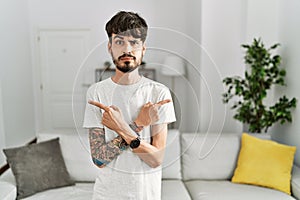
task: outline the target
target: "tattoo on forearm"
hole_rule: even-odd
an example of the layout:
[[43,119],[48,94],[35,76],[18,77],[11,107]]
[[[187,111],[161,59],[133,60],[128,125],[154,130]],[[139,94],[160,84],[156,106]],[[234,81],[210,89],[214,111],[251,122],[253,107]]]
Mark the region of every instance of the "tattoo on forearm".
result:
[[95,164],[100,167],[104,164],[105,165],[112,161],[114,159],[119,155],[120,155],[123,149],[119,148],[118,144],[123,139],[119,136],[118,136],[109,142],[106,143],[105,138],[105,133],[104,129],[100,128],[92,128],[90,129],[89,130],[89,137],[91,152],[92,157]]

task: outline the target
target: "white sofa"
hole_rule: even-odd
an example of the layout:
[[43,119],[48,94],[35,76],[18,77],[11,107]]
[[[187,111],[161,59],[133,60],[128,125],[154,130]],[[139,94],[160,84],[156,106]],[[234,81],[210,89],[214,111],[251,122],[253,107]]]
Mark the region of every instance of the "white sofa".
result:
[[[300,199],[300,169],[294,165],[292,176],[292,196],[276,190],[250,185],[232,183],[230,180],[234,171],[240,147],[240,134],[232,134],[228,133],[218,134],[197,134],[187,133],[181,134],[176,130],[170,130],[168,136],[168,140],[163,168],[162,195],[162,200],[253,200],[289,200]],[[44,141],[52,138],[59,137],[63,156],[68,170],[71,176],[76,182],[76,186],[71,186],[48,190],[26,198],[24,200],[87,200],[92,198],[93,188],[93,183],[99,169],[94,166],[90,158],[89,149],[88,138],[87,134],[78,134],[73,132],[63,131],[64,132],[42,133],[38,134],[38,141]],[[7,170],[0,178],[0,200],[14,200],[16,197],[16,189],[14,177],[11,170]]]

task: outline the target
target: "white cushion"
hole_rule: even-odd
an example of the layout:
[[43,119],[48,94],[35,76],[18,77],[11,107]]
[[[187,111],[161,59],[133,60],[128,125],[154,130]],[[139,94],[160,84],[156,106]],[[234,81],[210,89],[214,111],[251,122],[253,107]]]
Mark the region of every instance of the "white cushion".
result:
[[185,186],[182,181],[178,180],[163,180],[162,183],[162,200],[191,200],[191,199],[188,192],[185,187]]
[[92,198],[93,192],[93,188],[94,184],[92,183],[78,183],[74,186],[71,186],[53,189],[34,194],[34,195],[27,198],[22,199],[24,200],[91,200]]
[[181,163],[180,140],[180,132],[177,130],[168,130],[168,133],[166,146],[164,160],[162,166],[162,178],[165,179],[180,179],[182,178],[181,173]]
[[71,178],[76,181],[87,181],[94,182],[98,172],[100,169],[95,166],[92,161],[90,151],[88,132],[84,133],[78,133],[75,131],[70,130],[68,131],[63,131],[43,132],[38,134],[38,142],[47,140],[58,137],[61,139],[59,140],[63,156],[67,169],[70,174]]
[[215,133],[203,134],[190,134],[186,133],[182,135],[182,147],[183,155],[182,159],[183,165],[183,176],[184,180],[198,179],[207,180],[214,180],[218,179],[222,180],[231,178],[233,174],[235,168],[240,146],[240,134],[233,134],[225,133],[219,134]]
[[193,200],[295,200],[294,198],[280,191],[262,187],[252,185],[240,184],[236,184],[229,181],[206,181],[197,180],[193,181],[187,181],[185,184],[188,189]]

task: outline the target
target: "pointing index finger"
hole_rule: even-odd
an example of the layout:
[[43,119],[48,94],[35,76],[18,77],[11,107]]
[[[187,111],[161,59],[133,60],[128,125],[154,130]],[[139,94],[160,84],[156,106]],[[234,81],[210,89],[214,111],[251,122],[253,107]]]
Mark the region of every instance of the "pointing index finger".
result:
[[167,103],[171,102],[171,99],[166,99],[161,101],[160,101],[155,104],[161,106]]
[[90,100],[89,99],[88,103],[95,106],[108,112],[109,111],[109,107],[104,105],[103,103],[102,105],[102,103]]

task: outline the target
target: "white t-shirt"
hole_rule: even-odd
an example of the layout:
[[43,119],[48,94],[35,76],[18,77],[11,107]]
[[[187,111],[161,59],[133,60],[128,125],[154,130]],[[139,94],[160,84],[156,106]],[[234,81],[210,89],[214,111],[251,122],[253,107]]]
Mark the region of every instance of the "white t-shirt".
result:
[[[161,167],[151,168],[135,154],[134,154],[130,148],[124,151],[104,168],[99,169],[99,174],[96,179],[93,200],[101,199],[110,200],[118,199],[127,200],[159,200],[161,197]],[[121,109],[125,120],[129,125],[135,120],[142,106],[149,102],[155,103],[165,99],[171,99],[171,95],[169,89],[162,84],[144,77],[142,77],[140,81],[134,84],[128,85],[120,85],[115,83],[109,78],[103,81],[93,84],[89,89],[87,93],[87,100],[92,100],[100,102],[107,106],[114,105]],[[87,103],[85,113],[84,122],[83,126],[86,128],[100,127],[105,129],[105,133],[106,143],[117,136],[115,132],[105,127],[101,124],[103,111],[96,107]],[[174,122],[176,119],[173,104],[172,102],[163,105],[159,109],[159,115],[160,119],[155,123],[157,124]],[[150,144],[151,138],[151,134],[150,127],[146,127],[140,134],[142,139]]]

